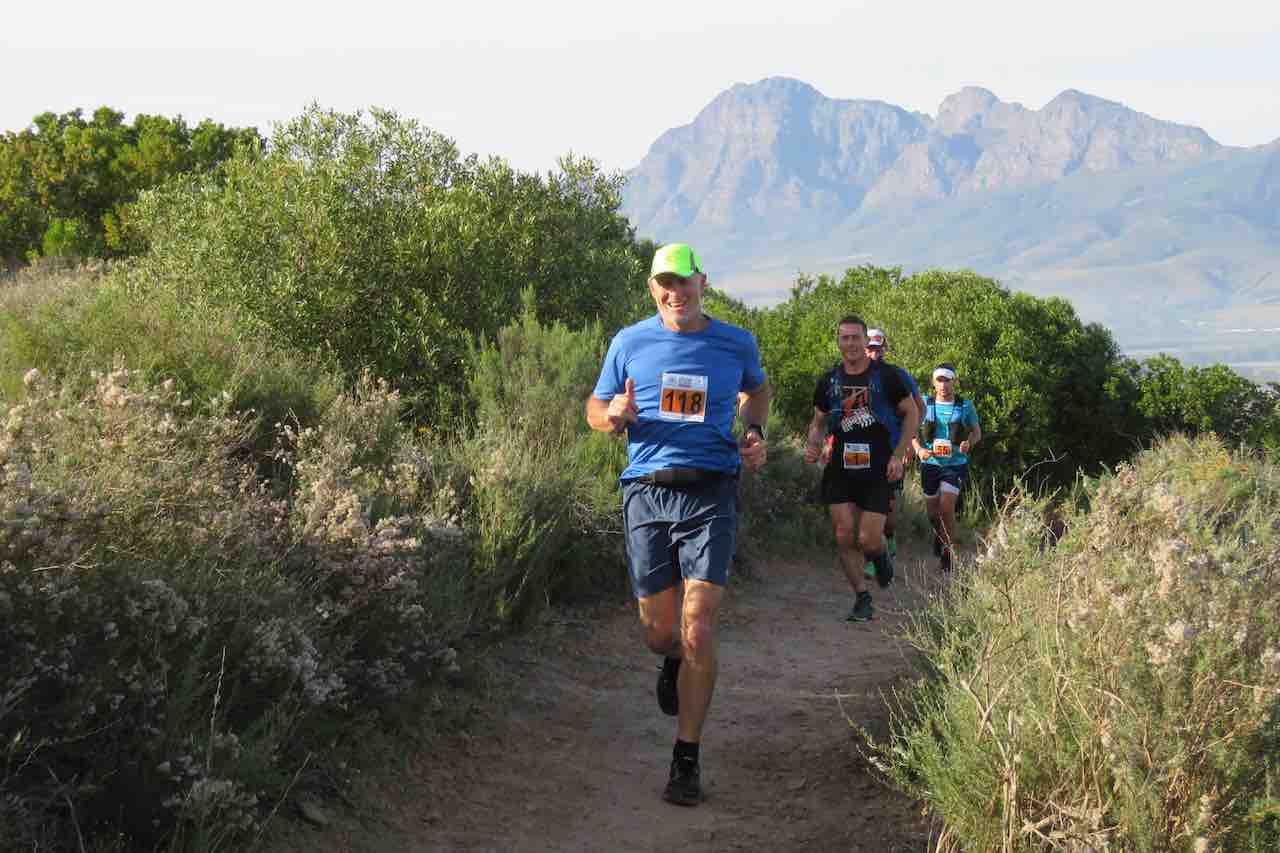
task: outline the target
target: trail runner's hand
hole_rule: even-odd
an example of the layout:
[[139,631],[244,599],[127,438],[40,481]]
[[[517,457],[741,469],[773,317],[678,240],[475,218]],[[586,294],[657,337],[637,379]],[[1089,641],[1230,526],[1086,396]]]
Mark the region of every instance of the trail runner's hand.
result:
[[828,460],[834,436],[829,436],[824,446],[821,445],[817,446],[807,442],[804,451],[803,457],[806,464],[813,464],[818,462],[821,455],[823,464]]
[[959,449],[962,454],[968,454],[970,449],[970,442],[966,439],[959,444]]
[[932,456],[932,452],[927,448],[921,447],[917,452],[917,457],[922,461],[928,460]]
[[741,455],[744,466],[749,470],[754,471],[762,467],[767,460],[767,445],[763,438],[753,430],[745,432],[739,442]]
[[614,434],[620,434],[626,430],[628,424],[636,422],[638,418],[638,409],[635,398],[635,380],[629,377],[625,381],[623,394],[615,395],[610,402],[607,412],[608,419],[612,426]]
[[888,460],[887,471],[887,480],[891,483],[901,480],[903,476],[903,468],[902,461],[898,456],[894,455]]

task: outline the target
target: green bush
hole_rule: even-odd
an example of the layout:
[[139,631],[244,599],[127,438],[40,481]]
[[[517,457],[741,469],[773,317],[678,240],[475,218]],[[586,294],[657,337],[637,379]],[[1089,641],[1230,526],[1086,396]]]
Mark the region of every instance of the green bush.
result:
[[612,326],[632,307],[643,273],[630,226],[618,211],[622,177],[602,174],[591,161],[565,158],[560,171],[541,176],[517,172],[500,160],[461,156],[452,141],[383,110],[372,111],[371,120],[312,109],[276,131],[265,157],[239,153],[223,164],[220,181],[177,181],[146,195],[131,210],[133,224],[150,249],[121,273],[135,293],[169,292],[183,305],[211,303],[231,311],[244,325],[293,351],[333,360],[352,378],[366,370],[392,381],[405,393],[423,394],[425,411],[436,418],[436,403],[462,391],[466,348],[480,332],[491,337],[520,312],[520,290],[531,287],[537,294],[539,319],[575,325],[597,318]]
[[182,305],[164,291],[137,295],[110,283],[100,266],[73,267],[44,262],[20,273],[15,282],[0,289],[0,401],[22,399],[22,377],[31,367],[84,389],[92,386],[91,371],[107,371],[117,364],[129,364],[134,373],[152,384],[173,379],[178,392],[200,404],[227,396],[231,411],[255,413],[259,427],[253,446],[262,453],[270,448],[272,425],[285,421],[312,426],[341,390],[333,372],[313,358],[304,357],[242,331],[228,311],[207,305]]
[[1270,462],[1231,454],[1215,438],[1174,438],[1158,444],[1098,483],[1087,508],[1059,507],[1068,532],[1055,546],[1047,502],[1016,495],[1005,509],[976,570],[959,576],[947,600],[921,619],[910,634],[925,667],[921,681],[900,695],[890,740],[876,746],[877,761],[895,785],[924,802],[946,824],[939,850],[1271,851],[1280,847],[1280,637],[1277,556],[1280,552],[1280,469]]
[[[607,345],[598,322],[576,332],[559,323],[543,324],[536,320],[533,291],[524,292],[525,310],[518,320],[500,330],[492,344],[484,340],[470,350],[469,397],[475,402],[473,431],[459,449],[471,476],[472,497],[469,527],[477,532],[478,577],[490,592],[479,601],[495,605],[498,618],[518,617],[529,605],[553,597],[573,597],[616,585],[624,576],[618,541],[619,505],[616,481],[625,465],[625,442],[588,430],[582,408],[595,383]],[[601,560],[601,553],[617,552],[617,560]]]
[[[404,424],[404,400],[385,382],[366,376],[328,402],[309,425],[290,420],[266,430],[224,392],[196,402],[171,379],[157,383],[126,367],[60,382],[29,368],[20,394],[0,409],[0,646],[9,652],[0,660],[0,841],[13,848],[64,849],[82,835],[97,849],[212,849],[238,845],[253,835],[309,755],[331,754],[373,714],[394,718],[414,691],[452,661],[450,644],[475,627],[505,627],[552,598],[596,595],[625,581],[618,535],[616,478],[626,459],[621,441],[586,430],[582,411],[605,348],[598,325],[577,331],[535,320],[532,310],[470,353],[474,432],[446,439]],[[275,467],[254,466],[250,446],[262,434],[274,436]],[[10,303],[49,309],[49,291]],[[72,304],[86,292],[76,278],[65,284]],[[73,346],[53,359],[68,364],[81,353]]]
[[994,281],[968,272],[928,271],[904,278],[900,270],[866,266],[848,270],[841,280],[800,278],[787,301],[768,309],[740,310],[741,322],[757,334],[766,368],[776,388],[775,401],[783,428],[801,432],[812,416],[812,393],[818,376],[840,358],[835,345],[835,324],[842,315],[855,314],[889,334],[891,362],[910,371],[928,396],[932,368],[944,360],[956,364],[960,377],[959,394],[976,402],[985,436],[974,455],[974,466],[992,486],[988,501],[1005,493],[1017,477],[1057,485],[1071,483],[1080,467],[1091,471],[1120,461],[1140,447],[1150,434],[1137,407],[1137,382],[1109,333],[1100,326],[1082,324],[1066,302],[1009,292]]
[[79,109],[63,114],[47,112],[35,117],[28,129],[0,134],[0,261],[62,256],[93,257],[126,255],[139,248],[129,228],[126,207],[142,192],[180,173],[212,174],[237,146],[256,151],[262,143],[255,129],[229,129],[206,119],[193,129],[182,119],[139,114],[127,125],[122,113],[102,106],[87,120]]

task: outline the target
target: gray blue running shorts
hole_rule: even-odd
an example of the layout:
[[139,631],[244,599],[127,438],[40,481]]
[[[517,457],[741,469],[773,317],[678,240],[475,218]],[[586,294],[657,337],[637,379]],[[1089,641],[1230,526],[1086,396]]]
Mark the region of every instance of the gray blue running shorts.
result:
[[938,496],[942,490],[956,495],[960,494],[967,480],[968,468],[967,464],[946,466],[929,464],[921,464],[921,473],[922,491],[925,496],[931,498]]
[[634,595],[638,598],[648,597],[674,587],[684,579],[696,579],[723,586],[727,583],[730,564],[735,552],[737,520],[737,477],[727,473],[719,478],[692,485],[664,486],[632,480],[623,483],[623,509],[627,558]]

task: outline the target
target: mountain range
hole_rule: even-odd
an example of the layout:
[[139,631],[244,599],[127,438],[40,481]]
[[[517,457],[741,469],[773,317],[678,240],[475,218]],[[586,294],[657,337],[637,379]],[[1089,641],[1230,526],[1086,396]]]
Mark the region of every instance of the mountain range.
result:
[[693,243],[707,261],[715,285],[748,302],[767,304],[784,298],[799,272],[837,274],[864,263],[915,270],[929,268],[969,269],[996,278],[1011,288],[1070,300],[1082,318],[1109,326],[1127,353],[1141,356],[1160,349],[1193,361],[1225,361],[1262,378],[1280,378],[1280,140],[1250,149],[1221,145],[1199,128],[1162,121],[1120,104],[1069,88],[1038,110],[1002,101],[987,89],[967,87],[944,99],[934,117],[879,101],[830,99],[802,81],[777,77],[731,87],[712,100],[690,124],[665,131],[629,175],[623,207],[642,238]]

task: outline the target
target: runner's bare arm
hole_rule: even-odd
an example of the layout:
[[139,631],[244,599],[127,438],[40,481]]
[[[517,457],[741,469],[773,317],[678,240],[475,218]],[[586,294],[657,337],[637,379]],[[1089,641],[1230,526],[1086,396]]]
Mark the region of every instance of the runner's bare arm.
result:
[[894,449],[893,456],[900,459],[907,455],[911,451],[913,439],[919,427],[921,415],[914,398],[910,395],[900,400],[896,408],[898,413],[902,418],[901,431],[898,446]]
[[821,452],[822,442],[826,432],[827,414],[815,407],[813,417],[807,431],[807,438],[804,453],[805,462],[811,464],[817,461]]
[[[767,420],[771,388],[766,381],[755,389],[740,392],[738,396],[738,414],[741,421],[748,427],[754,425],[763,430]],[[745,429],[740,444],[740,449],[743,465],[749,470],[758,470],[767,461],[767,446],[762,432],[750,429]]]
[[982,432],[979,424],[975,424],[971,427],[971,432],[967,439],[961,443],[960,452],[967,454],[975,447],[982,437]]
[[627,378],[624,393],[615,395],[610,401],[591,396],[586,400],[585,415],[589,426],[594,430],[613,433],[621,433],[629,423],[634,423],[638,417],[638,409],[635,399],[635,385],[633,379]]
[[771,385],[766,381],[756,388],[748,391],[741,391],[738,395],[738,417],[745,424],[757,424],[763,427],[767,424],[769,403],[772,393]]
[[913,395],[907,395],[896,405],[896,411],[902,419],[901,432],[897,446],[892,451],[887,467],[887,476],[890,482],[894,482],[902,478],[907,451],[912,445],[912,440],[915,432],[918,428],[920,415]]
[[[922,423],[926,410],[926,405],[922,396],[918,390],[913,392],[913,397],[919,416]],[[908,448],[902,458],[904,468],[909,463],[911,456],[917,455],[914,449],[914,437],[913,435],[908,443]]]

